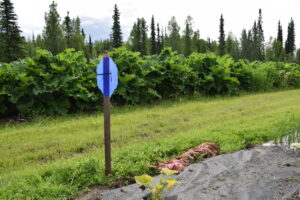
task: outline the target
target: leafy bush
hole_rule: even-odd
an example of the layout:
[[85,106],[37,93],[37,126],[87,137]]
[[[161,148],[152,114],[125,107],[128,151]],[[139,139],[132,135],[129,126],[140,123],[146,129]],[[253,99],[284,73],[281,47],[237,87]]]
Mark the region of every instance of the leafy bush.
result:
[[[90,109],[94,107],[95,103],[99,98],[99,92],[96,93],[95,76],[93,75],[95,68],[95,64],[88,64],[86,60],[81,52],[75,52],[71,48],[55,56],[44,50],[39,50],[37,56],[32,58],[27,58],[21,61],[2,65],[0,69],[1,77],[1,101],[3,105],[2,114],[22,114],[26,115],[31,114],[64,114],[73,111]],[[10,108],[12,104],[14,108]]]
[[[163,99],[177,98],[186,95],[192,95],[196,92],[206,95],[231,94],[237,94],[241,91],[265,91],[275,88],[300,88],[300,66],[292,63],[270,62],[262,63],[257,61],[250,63],[244,60],[235,61],[227,55],[219,57],[212,53],[204,54],[194,53],[187,58],[173,51],[169,48],[165,48],[160,55],[141,57],[139,53],[129,51],[124,48],[111,50],[110,55],[119,68],[119,84],[112,98],[113,102],[120,105],[129,104],[144,104]],[[76,52],[72,49],[68,49],[55,56],[45,50],[39,50],[36,56],[11,63],[0,63],[0,116],[47,114],[63,114],[80,111],[93,110],[101,103],[101,93],[97,87],[95,70],[100,58],[88,63],[82,52]]]
[[205,94],[211,95],[222,94],[235,94],[238,92],[238,88],[239,82],[237,78],[232,76],[230,68],[230,65],[234,63],[233,59],[227,56],[222,57],[218,57],[214,54],[211,53],[207,54],[197,54],[195,53],[190,56],[188,61],[189,65],[196,73],[198,77],[199,82],[198,83],[199,90]]

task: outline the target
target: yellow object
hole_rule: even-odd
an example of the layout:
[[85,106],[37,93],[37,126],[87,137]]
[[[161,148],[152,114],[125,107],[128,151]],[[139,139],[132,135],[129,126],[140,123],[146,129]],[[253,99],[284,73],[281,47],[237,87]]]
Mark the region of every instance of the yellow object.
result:
[[300,149],[300,143],[292,143],[291,146],[296,147],[298,149]]

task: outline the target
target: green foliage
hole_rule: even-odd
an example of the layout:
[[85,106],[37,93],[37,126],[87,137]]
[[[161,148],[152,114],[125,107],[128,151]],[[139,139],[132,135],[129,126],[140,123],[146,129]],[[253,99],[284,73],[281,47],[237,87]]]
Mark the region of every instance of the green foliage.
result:
[[287,60],[291,61],[292,58],[294,54],[295,48],[295,27],[293,19],[291,17],[291,20],[288,25],[288,32],[287,39],[285,44],[285,48],[286,52]]
[[184,37],[183,35],[184,39],[184,54],[185,56],[189,56],[191,54],[192,50],[192,43],[193,29],[193,25],[192,18],[191,16],[187,16],[187,19],[185,20],[185,24]]
[[216,55],[211,53],[207,54],[197,54],[193,53],[189,58],[189,67],[193,69],[194,72],[196,72],[198,78],[198,82],[197,86],[202,93],[209,95],[224,94],[228,93],[229,94],[236,94],[238,89],[239,82],[236,77],[231,76],[230,65],[235,62],[231,58],[227,56],[221,57],[216,56]]
[[[147,27],[146,22],[144,18],[138,18],[136,24],[135,22],[133,26],[130,35],[130,39],[131,47],[132,51],[136,51],[141,53],[142,56],[145,56],[147,53]],[[154,49],[156,48],[154,47],[153,47]],[[154,33],[153,31],[152,34]],[[154,39],[155,41],[155,36]],[[154,25],[153,26],[154,28]]]
[[150,190],[152,194],[152,200],[160,200],[163,194],[163,193],[172,188],[175,184],[179,183],[181,183],[175,180],[177,179],[171,178],[167,178],[163,176],[168,176],[179,173],[178,172],[178,171],[167,169],[169,168],[163,168],[160,173],[160,179],[158,184],[152,185],[151,182],[155,179],[150,176],[146,174],[145,174],[141,176],[135,176],[135,179],[138,184],[143,185],[150,189]]
[[[111,50],[110,55],[117,65],[119,70],[119,84],[112,98],[112,102],[119,105],[130,104],[148,104],[163,99],[174,99],[184,96],[189,96],[199,93],[206,95],[232,94],[238,94],[242,91],[266,91],[275,88],[300,88],[300,66],[296,64],[276,62],[250,62],[243,60],[234,61],[229,55],[219,57],[212,53],[205,54],[193,53],[188,58],[168,48],[163,49],[159,55],[141,57],[139,52],[132,52],[122,48]],[[62,114],[96,109],[100,101],[101,93],[97,87],[95,71],[98,60],[91,60],[87,62],[82,52],[76,52],[72,49],[68,49],[55,56],[44,50],[38,50],[34,57],[7,64],[0,64],[0,92],[1,116],[47,114]]]
[[146,173],[152,176],[156,173],[147,166],[156,164],[158,160],[168,160],[173,157],[177,157],[191,148],[208,141],[220,144],[221,153],[238,150],[252,143],[261,143],[272,140],[278,136],[279,125],[284,123],[287,130],[293,128],[295,123],[300,116],[300,94],[298,89],[271,93],[247,95],[239,97],[205,98],[196,98],[179,102],[169,101],[164,101],[158,104],[150,106],[129,106],[121,108],[112,107],[112,161],[113,171],[110,177],[104,175],[104,159],[103,142],[101,134],[101,127],[103,127],[103,117],[102,113],[70,115],[46,118],[35,118],[32,122],[0,124],[0,199],[71,199],[76,197],[79,192],[94,184],[104,186],[112,185],[112,181],[127,180],[134,175],[141,175]]
[[[150,42],[151,48],[151,55],[156,54],[157,54],[157,51],[159,47],[156,46],[161,44],[159,44],[159,28],[158,30],[158,34],[156,37],[155,26],[154,16],[152,14],[151,23],[151,28],[150,26],[151,33],[151,39],[150,37],[151,44]],[[157,37],[157,41],[156,39]]]
[[180,32],[180,27],[177,22],[175,16],[172,16],[172,17],[168,23],[168,28],[167,26],[168,32],[168,38],[167,35],[165,35],[166,39],[166,46],[168,46],[172,48],[173,50],[181,52],[181,48],[180,39],[181,39]]
[[120,23],[120,13],[118,8],[116,4],[115,3],[114,8],[113,21],[112,32],[111,37],[112,43],[112,47],[116,48],[121,47],[122,43],[122,35]]
[[64,43],[63,32],[60,23],[60,17],[57,10],[57,4],[53,1],[51,5],[49,7],[49,12],[45,14],[45,26],[43,32],[43,36],[45,47],[45,48],[51,52],[55,55],[64,50]]
[[0,56],[0,62],[11,62],[18,59],[23,57],[24,55],[24,48],[23,50],[24,39],[20,36],[21,31],[17,23],[17,16],[14,11],[13,3],[9,0],[0,1]]
[[95,67],[95,63],[91,65],[87,64],[86,60],[82,54],[71,49],[68,49],[55,57],[45,50],[39,50],[36,57],[31,58],[27,58],[19,62],[14,62],[10,64],[4,64],[0,66],[1,82],[0,90],[2,99],[1,103],[3,106],[1,110],[2,114],[6,113],[7,115],[14,114],[21,114],[25,115],[38,114],[63,114],[76,111],[90,109],[94,108],[93,102],[99,100],[99,93],[96,89],[94,71]]
[[221,15],[219,29],[219,34],[220,32],[219,39],[219,52],[218,52],[220,56],[223,56],[225,53],[225,38],[224,23],[224,19],[222,13]]

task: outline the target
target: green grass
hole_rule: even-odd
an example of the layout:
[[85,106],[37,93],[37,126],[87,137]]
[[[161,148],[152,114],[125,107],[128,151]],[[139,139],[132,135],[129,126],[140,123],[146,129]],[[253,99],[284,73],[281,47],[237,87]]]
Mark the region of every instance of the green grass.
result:
[[276,138],[283,128],[285,129],[291,128],[300,116],[300,89],[268,93],[246,95],[239,97],[197,98],[190,100],[183,100],[175,102],[166,101],[152,106],[141,106],[117,108],[113,107],[111,119],[113,174],[109,177],[104,177],[103,158],[103,117],[101,113],[71,115],[62,117],[36,118],[35,121],[16,124],[0,124],[0,199],[68,199],[77,195],[79,191],[90,185],[97,184],[107,185],[118,178],[127,177],[144,173],[152,174],[156,173],[148,168],[149,164],[155,164],[157,160],[164,160],[182,153],[190,148],[205,142],[216,142],[220,144],[221,152],[228,152],[244,148],[247,144],[264,142]]

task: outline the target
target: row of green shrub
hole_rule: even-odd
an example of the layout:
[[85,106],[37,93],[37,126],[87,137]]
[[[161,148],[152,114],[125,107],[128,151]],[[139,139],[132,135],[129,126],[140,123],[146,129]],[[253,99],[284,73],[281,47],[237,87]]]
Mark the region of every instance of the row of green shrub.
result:
[[[205,54],[192,53],[188,58],[176,53],[169,48],[164,49],[160,55],[141,57],[139,53],[127,51],[123,47],[112,51],[110,55],[119,68],[119,85],[112,98],[113,103],[121,105],[126,104],[139,104],[150,103],[162,99],[168,99],[198,93],[205,95],[211,95],[226,94],[235,95],[242,91],[264,91],[276,88],[300,88],[300,66],[292,63],[272,62],[249,62],[245,60],[234,61],[230,56],[219,57],[211,53]],[[0,64],[0,113],[2,117],[14,115],[59,114],[96,109],[101,103],[102,94],[97,88],[95,70],[100,58],[89,63],[81,52],[75,52],[71,48],[55,56],[44,50],[39,50],[37,56],[8,64]]]

